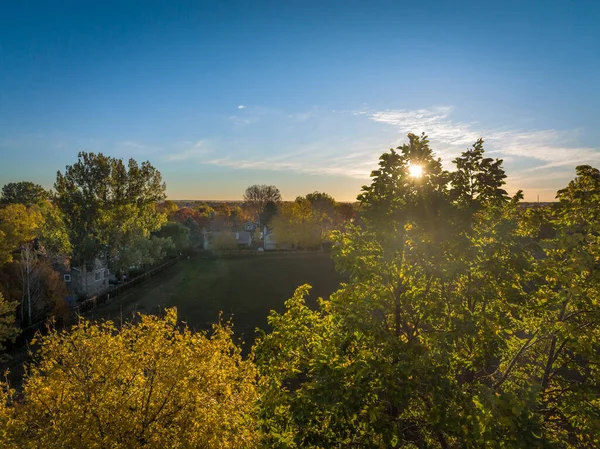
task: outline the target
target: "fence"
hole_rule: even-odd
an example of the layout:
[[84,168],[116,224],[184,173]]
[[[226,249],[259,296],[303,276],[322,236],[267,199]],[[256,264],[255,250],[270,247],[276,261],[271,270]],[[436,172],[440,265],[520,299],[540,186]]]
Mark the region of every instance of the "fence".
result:
[[[82,314],[104,303],[117,296],[123,292],[153,277],[179,261],[184,256],[178,256],[140,275],[123,284],[119,285],[100,295],[94,296],[76,304],[73,309],[74,313]],[[27,343],[39,332],[46,333],[47,328],[61,328],[64,323],[56,321],[54,316],[22,329],[13,343],[9,341],[5,342],[6,352],[10,354]]]
[[260,251],[244,249],[238,250],[212,251],[212,257],[220,258],[219,257],[230,259],[228,258],[242,258],[265,257],[282,257],[284,258],[327,253],[329,251],[323,251],[322,249],[308,250],[286,250],[264,251]]
[[89,298],[76,304],[73,312],[81,314],[93,309],[99,305],[104,303],[117,296],[123,292],[138,285],[143,282],[153,277],[179,261],[182,256],[179,256],[168,261],[163,264],[148,271],[136,277],[125,283],[119,285],[101,294]]

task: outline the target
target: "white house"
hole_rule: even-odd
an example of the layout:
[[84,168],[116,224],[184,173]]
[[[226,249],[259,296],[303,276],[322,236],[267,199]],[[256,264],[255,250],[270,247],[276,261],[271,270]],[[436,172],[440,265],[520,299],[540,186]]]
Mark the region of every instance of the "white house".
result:
[[277,241],[275,236],[273,232],[273,230],[267,230],[269,229],[265,226],[262,234],[263,242],[263,246],[265,251],[274,250],[278,249],[277,248]]
[[109,288],[109,278],[110,274],[108,268],[106,259],[96,258],[93,263],[88,263],[78,267],[73,266],[67,271],[63,272],[63,278],[70,293],[79,296],[92,296],[100,294]]
[[235,232],[236,241],[239,247],[240,246],[247,247],[251,247],[252,245],[252,233],[247,231],[238,231],[240,232]]

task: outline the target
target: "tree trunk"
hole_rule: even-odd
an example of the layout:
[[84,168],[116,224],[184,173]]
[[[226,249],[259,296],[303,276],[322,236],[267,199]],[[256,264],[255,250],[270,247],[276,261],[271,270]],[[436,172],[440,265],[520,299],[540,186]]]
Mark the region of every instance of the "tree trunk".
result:
[[31,325],[32,320],[31,305],[31,301],[30,280],[30,262],[28,259],[26,270],[27,274],[27,278],[26,282],[27,286],[27,304],[28,316],[28,320],[27,325]]

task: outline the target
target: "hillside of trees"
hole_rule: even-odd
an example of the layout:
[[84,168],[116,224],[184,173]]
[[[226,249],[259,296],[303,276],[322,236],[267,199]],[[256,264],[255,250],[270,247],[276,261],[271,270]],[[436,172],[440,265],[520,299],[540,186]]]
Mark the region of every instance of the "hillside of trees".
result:
[[[576,166],[573,180],[557,193],[557,202],[543,207],[521,207],[522,194],[507,195],[502,160],[486,158],[482,139],[454,160],[452,170],[444,170],[425,136],[409,134],[407,143],[382,154],[355,206],[338,204],[328,195],[317,192],[284,204],[273,189],[249,189],[243,206],[182,208],[165,200],[165,185],[153,166],[81,152],[78,163],[58,174],[54,193],[30,183],[4,186],[0,214],[0,261],[3,265],[0,304],[0,340],[16,335],[15,319],[26,322],[64,310],[53,263],[68,258],[80,264],[104,254],[115,272],[158,260],[197,244],[216,215],[235,227],[248,220],[272,227],[279,240],[300,248],[317,248],[329,242],[337,269],[350,279],[314,310],[303,301],[310,287],[301,285],[286,303],[286,312],[269,316],[270,329],[259,338],[247,358],[231,335],[234,322],[216,323],[211,333],[194,333],[178,320],[175,309],[166,310],[162,318],[143,316],[131,324],[95,323],[82,319],[68,330],[56,330],[38,338],[40,348],[18,391],[6,382],[0,385],[0,437],[3,447],[126,448],[134,447],[229,448],[600,448],[600,171],[590,166]],[[36,294],[43,306],[34,306],[32,273],[36,270]]]

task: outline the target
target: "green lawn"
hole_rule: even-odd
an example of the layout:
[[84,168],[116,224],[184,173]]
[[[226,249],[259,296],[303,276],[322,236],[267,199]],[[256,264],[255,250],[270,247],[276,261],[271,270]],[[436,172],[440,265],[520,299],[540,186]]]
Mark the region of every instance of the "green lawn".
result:
[[193,258],[180,262],[152,279],[89,312],[87,316],[94,319],[129,319],[136,312],[157,314],[166,307],[177,307],[180,318],[195,330],[207,329],[218,319],[219,311],[223,312],[225,318],[232,317],[236,334],[244,339],[246,347],[254,341],[255,328],[267,329],[267,316],[271,310],[283,311],[285,302],[299,285],[306,283],[314,286],[307,300],[309,305],[314,306],[319,296],[325,297],[336,290],[343,277],[336,272],[328,254],[311,254],[280,256],[269,255],[232,259],[210,259]]

